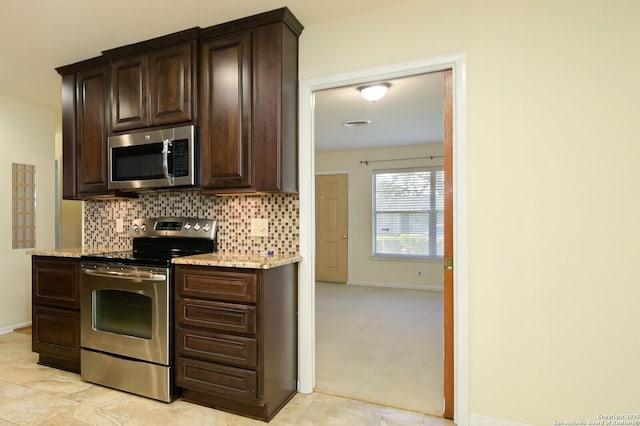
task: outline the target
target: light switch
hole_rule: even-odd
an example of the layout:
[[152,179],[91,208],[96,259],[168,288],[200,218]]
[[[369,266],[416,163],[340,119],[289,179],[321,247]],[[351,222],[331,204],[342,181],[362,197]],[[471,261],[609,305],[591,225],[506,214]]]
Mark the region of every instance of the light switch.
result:
[[124,226],[123,219],[121,218],[117,219],[116,220],[116,232],[120,233],[124,232]]
[[251,237],[268,237],[268,219],[259,219],[255,218],[251,220]]

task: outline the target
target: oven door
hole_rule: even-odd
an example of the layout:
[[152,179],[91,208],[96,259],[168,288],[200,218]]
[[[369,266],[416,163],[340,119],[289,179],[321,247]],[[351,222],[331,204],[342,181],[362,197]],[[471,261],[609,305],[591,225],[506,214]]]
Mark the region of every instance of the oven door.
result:
[[170,269],[165,268],[134,266],[97,262],[82,264],[81,285],[81,344],[82,348],[108,353],[123,357],[132,358],[163,365],[169,365],[170,287]]

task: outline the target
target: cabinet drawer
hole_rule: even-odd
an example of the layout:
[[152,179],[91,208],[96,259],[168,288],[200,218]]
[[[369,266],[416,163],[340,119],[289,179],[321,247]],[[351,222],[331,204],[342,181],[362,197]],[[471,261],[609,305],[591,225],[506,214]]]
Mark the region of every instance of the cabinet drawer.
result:
[[76,259],[72,260],[56,258],[38,258],[34,257],[32,263],[32,277],[33,295],[34,303],[44,305],[78,309],[79,307],[79,284],[80,262]]
[[226,366],[202,361],[185,358],[179,356],[175,358],[177,366],[176,384],[182,387],[207,392],[215,393],[226,397],[252,401],[257,400],[257,375],[255,371]]
[[209,267],[189,267],[176,267],[176,287],[179,294],[188,297],[192,297],[244,302],[255,302],[257,294],[257,275],[253,273],[234,272],[230,271],[216,270]]
[[255,339],[209,332],[198,330],[192,330],[176,328],[176,350],[177,354],[209,361],[223,363],[241,367],[256,368],[257,354],[257,344]]
[[176,298],[177,320],[180,325],[191,327],[196,327],[214,330],[229,331],[241,333],[255,333],[256,329],[256,307],[236,304],[203,300],[186,299]]
[[33,306],[32,339],[32,348],[34,352],[43,353],[47,355],[70,358],[79,358],[80,354],[80,312],[76,311],[38,306]]

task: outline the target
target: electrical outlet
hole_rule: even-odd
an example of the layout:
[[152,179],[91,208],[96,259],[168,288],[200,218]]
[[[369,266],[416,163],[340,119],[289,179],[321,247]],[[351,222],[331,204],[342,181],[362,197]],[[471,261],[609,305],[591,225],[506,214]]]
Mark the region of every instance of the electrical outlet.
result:
[[119,218],[120,219],[116,219],[116,232],[120,233],[124,232],[124,224],[123,219]]
[[268,219],[257,219],[253,218],[255,219],[251,219],[251,237],[268,237]]

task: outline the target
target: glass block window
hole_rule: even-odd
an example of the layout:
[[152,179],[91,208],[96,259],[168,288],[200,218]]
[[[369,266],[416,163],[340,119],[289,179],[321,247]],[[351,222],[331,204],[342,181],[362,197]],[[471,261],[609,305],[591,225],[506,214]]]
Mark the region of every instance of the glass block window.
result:
[[12,163],[12,190],[13,194],[12,201],[12,246],[15,249],[28,248],[34,248],[36,243],[35,224],[36,202],[35,165]]

